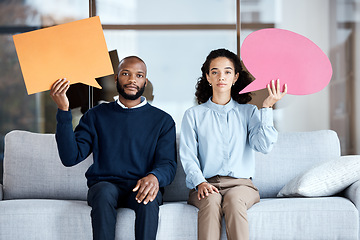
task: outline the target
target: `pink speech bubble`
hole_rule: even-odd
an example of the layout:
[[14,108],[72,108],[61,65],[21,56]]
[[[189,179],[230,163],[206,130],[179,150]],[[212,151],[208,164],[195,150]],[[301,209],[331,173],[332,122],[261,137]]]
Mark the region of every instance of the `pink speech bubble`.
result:
[[244,41],[241,48],[241,56],[244,64],[248,70],[256,79],[242,90],[240,94],[266,88],[267,84],[272,80],[280,79],[281,84],[287,83],[288,87],[288,94],[299,95],[305,95],[314,93],[320,91],[328,84],[331,79],[332,73],[331,63],[326,55],[319,47],[306,37],[287,30],[277,29],[265,29],[256,31],[250,34]]

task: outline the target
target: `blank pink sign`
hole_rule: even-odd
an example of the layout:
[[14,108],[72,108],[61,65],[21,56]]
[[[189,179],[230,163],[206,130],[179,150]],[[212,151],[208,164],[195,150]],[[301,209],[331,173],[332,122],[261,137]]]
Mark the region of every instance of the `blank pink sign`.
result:
[[277,29],[273,28],[256,31],[250,34],[244,41],[241,48],[241,57],[245,66],[255,78],[253,82],[243,89],[240,93],[250,92],[266,88],[267,84],[272,80],[280,79],[281,85],[288,84],[288,94],[299,95],[305,95],[315,93],[323,89],[330,81],[332,74],[332,69],[331,64],[328,58],[320,48],[310,40],[303,36],[287,30]]

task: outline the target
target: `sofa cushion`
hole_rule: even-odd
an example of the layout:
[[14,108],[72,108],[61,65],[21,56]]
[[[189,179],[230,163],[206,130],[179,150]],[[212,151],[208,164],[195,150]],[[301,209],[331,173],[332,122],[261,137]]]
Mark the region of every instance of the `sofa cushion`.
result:
[[340,192],[356,181],[360,179],[360,160],[359,156],[345,156],[334,160],[320,164],[301,174],[293,179],[281,189],[282,190],[278,193],[278,197],[296,197],[300,196],[307,197],[313,197],[330,196]]
[[183,239],[185,240],[196,239],[197,235],[197,216],[198,210],[196,207],[189,205],[185,202],[176,202],[171,203],[167,203],[161,206],[160,205],[159,220],[159,224],[157,236],[156,240],[165,239],[163,240],[178,239]]
[[[84,175],[87,169],[92,164],[92,156],[76,166],[67,168],[62,165],[58,155],[54,134],[40,134],[22,131],[12,131],[5,136],[4,181],[4,199],[27,198],[41,198],[74,199],[85,200],[87,192],[86,179]],[[256,174],[253,179],[255,185],[259,188],[261,198],[275,197],[282,187],[299,174],[309,169],[314,165],[340,156],[340,147],[338,138],[335,132],[328,130],[299,133],[280,133],[277,143],[269,154],[256,153]],[[178,169],[173,183],[165,188],[164,201],[187,201],[189,191],[185,185],[185,175],[179,160]]]
[[[87,205],[86,201],[58,200],[29,199],[27,200],[22,200],[0,201],[0,239],[34,240],[41,239],[46,239],[57,240],[66,239],[87,240],[92,239],[92,231],[90,214],[91,208]],[[116,239],[123,240],[132,239],[136,238],[134,232],[128,229],[134,229],[135,221],[135,214],[133,210],[126,208],[118,209],[116,233]]]
[[303,172],[311,168],[315,165],[340,157],[340,146],[338,136],[334,131],[328,130],[320,130],[322,131],[285,133],[279,133],[278,140],[273,149],[269,154],[256,153],[256,172],[253,180],[255,185],[259,189],[261,198],[276,197],[278,193],[289,181]]
[[[164,202],[183,201],[187,201],[188,197],[189,190],[186,186],[185,181],[186,176],[181,163],[179,155],[179,151],[177,151],[177,164],[177,168],[174,180],[171,184],[165,187],[165,192],[163,198]],[[180,135],[178,133],[176,137],[176,142],[177,150],[179,149],[179,139]]]
[[[78,165],[70,167],[64,167],[62,164],[58,154],[54,134],[41,134],[15,130],[9,133],[5,137],[4,182],[4,199],[18,199],[29,198],[54,199],[63,199],[86,200],[87,192],[88,189],[86,183],[85,172],[92,163],[92,155]],[[179,160],[175,179],[170,186],[165,187],[164,201],[187,201],[189,189],[185,187],[185,174]]]
[[15,130],[9,133],[5,137],[4,166],[4,178],[3,183],[4,199],[18,199],[31,198],[35,199],[39,198],[46,199],[63,199],[86,200],[87,192],[88,189],[86,183],[85,172],[92,163],[92,157],[90,156],[78,165],[68,168],[63,166],[58,154],[54,134],[41,134]]
[[[281,240],[296,239],[357,239],[359,216],[357,209],[349,200],[339,197],[330,197],[326,198],[307,198],[263,199],[248,210],[249,227],[251,240],[277,239]],[[91,227],[90,208],[85,201],[75,201],[30,199],[23,200],[0,201],[0,239],[34,240],[39,239],[72,239],[83,240],[91,239]],[[157,240],[182,239],[197,239],[197,208],[189,205],[184,202],[175,203],[167,203],[160,206],[159,219],[159,226],[157,236]],[[134,239],[134,228],[135,216],[134,211],[126,208],[118,209],[116,232],[116,240]],[[226,232],[223,218],[222,225],[221,240],[226,239]]]
[[54,240],[67,239],[72,239],[83,240],[92,239],[92,235],[90,215],[90,208],[85,201],[44,200],[34,199],[29,200],[18,200],[0,201],[0,239],[34,240],[39,239],[50,239]]
[[[91,209],[85,201],[29,199],[24,200],[0,201],[0,239],[15,239],[19,240],[46,239],[56,240],[65,239],[87,240],[92,238],[91,222],[90,213]],[[197,209],[183,202],[177,202],[160,206],[159,219],[159,226],[157,235],[157,239],[195,239],[197,234]],[[135,239],[135,212],[127,208],[118,209],[116,232],[116,240],[122,240]]]
[[321,198],[285,198],[263,199],[248,210],[248,217],[250,232],[250,239],[254,240],[275,239],[279,240],[300,239],[312,240],[325,239],[358,239],[359,223],[359,213],[353,203],[347,199],[340,197],[325,197]]
[[164,202],[183,201],[187,201],[188,197],[189,190],[186,186],[185,181],[185,173],[182,166],[181,162],[178,157],[176,176],[173,181],[170,185],[166,186],[163,198]]

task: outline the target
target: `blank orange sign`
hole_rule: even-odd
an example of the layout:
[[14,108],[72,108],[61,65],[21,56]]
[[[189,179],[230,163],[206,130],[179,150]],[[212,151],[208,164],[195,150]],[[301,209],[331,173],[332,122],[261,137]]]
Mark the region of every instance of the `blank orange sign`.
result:
[[90,18],[21,34],[15,35],[13,37],[27,91],[29,95],[35,93],[49,90],[54,82],[58,79],[65,78],[70,81],[70,84],[83,83],[94,87],[101,88],[94,78],[110,75],[114,73],[105,40],[99,16]]

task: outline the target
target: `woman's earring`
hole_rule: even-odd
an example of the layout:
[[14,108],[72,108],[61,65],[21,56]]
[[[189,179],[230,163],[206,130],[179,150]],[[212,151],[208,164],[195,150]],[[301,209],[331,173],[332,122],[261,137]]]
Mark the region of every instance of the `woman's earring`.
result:
[[209,82],[209,86],[211,87],[212,86]]

